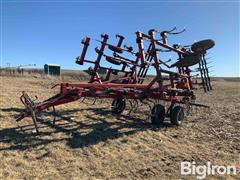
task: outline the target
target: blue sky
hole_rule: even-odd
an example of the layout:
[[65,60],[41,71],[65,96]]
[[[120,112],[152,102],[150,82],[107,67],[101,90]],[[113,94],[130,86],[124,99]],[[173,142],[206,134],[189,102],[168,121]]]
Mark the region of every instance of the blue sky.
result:
[[[175,26],[179,29],[186,27],[187,31],[180,35],[169,37],[170,44],[179,43],[183,45],[188,45],[196,41],[209,38],[213,39],[216,43],[215,47],[211,49],[209,55],[215,70],[211,75],[224,76],[240,76],[239,68],[239,1],[196,1],[194,2],[186,1],[100,1],[22,1],[1,0],[1,66],[6,66],[9,62],[13,67],[22,64],[31,64],[35,63],[39,67],[43,67],[44,63],[59,64],[65,69],[86,69],[89,65],[80,66],[75,63],[75,57],[79,56],[82,48],[81,39],[86,36],[90,36],[95,38],[99,38],[101,33],[107,33],[110,37],[109,42],[117,44],[115,34],[120,33],[126,37],[126,44],[131,44],[135,43],[135,36],[134,32],[139,31],[147,32],[150,29],[154,28],[162,30],[170,29]],[[87,58],[95,58],[94,52],[90,53]],[[168,55],[161,56],[166,59]],[[94,43],[94,48],[98,45]],[[172,55],[172,58],[176,57]]]

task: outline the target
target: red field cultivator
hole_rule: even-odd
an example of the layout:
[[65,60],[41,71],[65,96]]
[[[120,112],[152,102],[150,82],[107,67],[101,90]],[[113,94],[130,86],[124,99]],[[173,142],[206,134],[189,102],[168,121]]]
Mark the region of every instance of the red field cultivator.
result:
[[[134,47],[125,45],[123,46],[124,37],[120,35],[115,36],[119,39],[116,46],[107,42],[109,37],[106,33],[101,35],[102,40],[98,40],[87,37],[82,40],[83,48],[81,56],[77,57],[76,63],[80,65],[87,63],[94,64],[86,71],[90,74],[90,79],[88,83],[60,83],[60,93],[40,103],[35,103],[24,91],[20,99],[26,108],[16,117],[16,121],[20,121],[27,116],[31,116],[38,133],[36,114],[51,107],[55,110],[55,106],[78,100],[82,97],[103,98],[109,98],[113,99],[112,104],[112,114],[117,115],[121,114],[124,110],[126,106],[126,101],[130,101],[131,110],[138,108],[138,102],[147,104],[151,107],[149,115],[150,119],[153,124],[158,125],[163,122],[165,117],[169,117],[172,124],[179,126],[192,105],[203,107],[209,107],[195,102],[196,98],[194,91],[194,84],[202,85],[205,92],[212,90],[205,57],[206,51],[214,46],[214,41],[209,39],[200,41],[188,46],[182,46],[179,44],[169,45],[168,40],[168,36],[183,33],[185,29],[177,33],[175,28],[169,31],[160,31],[153,29],[149,30],[147,34],[140,32],[136,32],[136,38],[137,50],[134,52]],[[88,48],[92,41],[101,45],[94,49],[97,55],[96,60],[86,59]],[[160,58],[160,54],[167,53],[176,53],[177,57],[176,62],[169,65],[170,60],[165,61]],[[201,76],[201,83],[197,83],[192,80],[195,76],[190,73],[199,71]],[[163,106],[163,101],[169,102],[168,108]],[[190,69],[190,66],[199,66],[194,70]],[[100,75],[100,70],[105,72],[104,75]],[[105,65],[111,63],[111,68]],[[155,73],[155,75],[147,76],[147,75]],[[148,79],[148,83],[144,83],[145,80]],[[106,61],[102,61],[104,58]]]

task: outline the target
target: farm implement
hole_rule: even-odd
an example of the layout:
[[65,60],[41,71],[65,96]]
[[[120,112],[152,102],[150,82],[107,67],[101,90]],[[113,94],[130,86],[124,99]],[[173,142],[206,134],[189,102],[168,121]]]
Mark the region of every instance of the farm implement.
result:
[[[153,29],[149,30],[147,34],[140,32],[136,32],[136,47],[123,45],[124,37],[118,34],[116,36],[118,43],[115,45],[108,42],[109,36],[103,33],[100,40],[87,37],[82,40],[83,47],[81,55],[76,58],[76,64],[81,65],[88,63],[94,65],[87,70],[90,77],[89,83],[66,83],[56,84],[54,87],[60,86],[60,93],[42,102],[37,102],[31,99],[26,92],[23,92],[20,98],[25,108],[20,114],[15,117],[17,122],[28,116],[32,117],[37,133],[39,132],[36,114],[40,113],[48,108],[52,107],[55,113],[55,106],[75,101],[83,98],[83,100],[88,97],[97,99],[108,98],[112,98],[111,111],[113,115],[120,115],[125,109],[128,101],[130,105],[130,112],[135,111],[140,103],[148,105],[150,109],[149,118],[153,124],[158,125],[164,122],[165,117],[169,117],[172,125],[180,125],[192,106],[209,107],[205,105],[196,103],[196,97],[194,93],[195,87],[193,86],[199,85],[203,88],[205,92],[212,90],[206,58],[207,50],[211,48],[215,45],[214,41],[210,39],[200,41],[188,46],[183,46],[179,44],[170,45],[168,41],[169,35],[176,35],[184,32],[186,30],[179,31],[175,28],[169,31],[161,31]],[[87,58],[87,52],[91,43],[98,43],[99,46],[95,48],[96,59],[91,56]],[[176,61],[170,65],[171,59],[163,60],[164,54],[170,53],[176,55]],[[200,72],[201,80],[200,84],[193,79],[199,74],[192,75],[192,72]],[[193,67],[196,69],[189,69]],[[104,72],[102,75],[100,71]],[[55,117],[53,122],[55,124]]]

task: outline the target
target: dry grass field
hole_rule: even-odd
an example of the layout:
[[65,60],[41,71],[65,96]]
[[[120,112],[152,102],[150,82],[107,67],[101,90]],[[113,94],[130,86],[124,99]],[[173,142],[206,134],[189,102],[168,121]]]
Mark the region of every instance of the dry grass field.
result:
[[[51,90],[51,85],[61,81],[55,78],[21,77],[11,77],[3,76],[0,81],[0,175],[0,179],[125,179],[196,179],[196,176],[180,176],[180,161],[194,161],[198,164],[204,165],[209,161],[218,165],[234,165],[240,170],[240,82],[229,79],[219,79],[213,82],[215,90],[205,95],[200,89],[197,93],[198,101],[211,105],[210,109],[193,108],[193,112],[180,127],[172,127],[168,121],[159,128],[152,126],[147,119],[148,110],[142,106],[139,111],[129,116],[126,111],[119,118],[110,114],[110,101],[98,102],[92,106],[90,100],[85,104],[78,101],[57,107],[58,115],[56,125],[52,125],[52,114],[45,113],[39,116],[40,135],[34,134],[34,129],[31,118],[26,118],[18,123],[14,121],[14,115],[20,112],[23,107],[19,99],[22,90],[26,90],[33,98],[36,94],[41,101],[58,92],[58,88]],[[209,179],[239,179],[239,176],[208,176]]]

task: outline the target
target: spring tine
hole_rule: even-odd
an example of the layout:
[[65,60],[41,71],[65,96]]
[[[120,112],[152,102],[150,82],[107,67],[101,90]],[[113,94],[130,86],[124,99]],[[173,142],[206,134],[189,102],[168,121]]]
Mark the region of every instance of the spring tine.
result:
[[132,111],[135,112],[136,102],[134,98],[133,103]]
[[131,100],[129,99],[128,101],[130,105],[130,109],[128,113],[129,116],[133,110],[133,104]]
[[82,101],[80,102],[85,103],[84,100],[85,102],[86,97],[83,97]]
[[200,74],[195,74],[191,76],[189,77],[198,77],[199,75]]
[[[88,104],[86,105],[91,104],[90,102],[86,102],[84,101],[91,98],[85,97],[84,98],[82,101],[82,103],[86,104]],[[93,101],[92,105],[94,103]]]
[[208,61],[210,62],[206,62],[206,64],[212,64],[214,62],[212,61]]
[[215,66],[208,66],[210,67],[206,67],[209,69],[213,68]]
[[174,28],[168,31],[164,31],[170,34],[171,33],[176,30],[178,29],[175,27]]
[[142,103],[146,104],[149,108],[151,112],[152,106],[150,103],[154,103],[153,104],[155,103],[149,100],[145,101],[143,99]]
[[97,98],[95,97],[93,102],[92,105],[95,105]]
[[211,70],[211,71],[208,72],[210,73],[215,72],[215,70]]
[[163,52],[171,52],[173,50],[166,50],[158,48],[157,50],[156,48],[156,51]]
[[208,57],[206,58],[205,59],[205,60],[212,59],[212,57]]
[[186,28],[184,26],[183,30],[182,30],[178,32],[171,32],[168,34],[173,34],[174,35],[182,33],[186,31]]
[[135,112],[138,110],[139,106],[138,100],[134,100],[136,101],[136,105],[134,111]]
[[200,67],[196,68],[193,70],[197,72],[201,70],[202,69],[198,68]]

